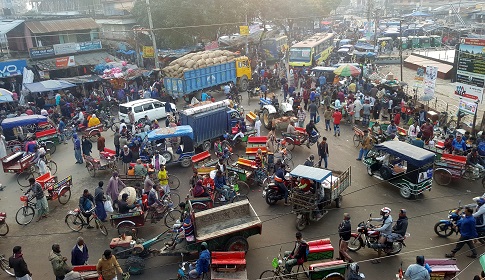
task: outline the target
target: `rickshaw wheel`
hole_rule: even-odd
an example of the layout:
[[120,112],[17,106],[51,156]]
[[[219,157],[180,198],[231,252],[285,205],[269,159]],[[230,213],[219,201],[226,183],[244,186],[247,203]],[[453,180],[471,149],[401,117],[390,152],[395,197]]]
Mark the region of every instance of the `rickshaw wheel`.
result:
[[47,164],[47,166],[49,169],[51,173],[51,175],[55,175],[57,172],[57,166],[56,162],[52,161],[49,161]]
[[94,166],[93,163],[89,162],[86,162],[86,168],[91,177],[95,177],[95,175],[96,171]]
[[58,196],[58,200],[60,204],[64,205],[69,201],[71,196],[71,192],[70,188],[64,188],[63,190],[62,188]]
[[191,166],[192,164],[191,158],[187,157],[184,157],[181,161],[181,166],[185,168],[187,168]]
[[178,177],[174,175],[170,174],[169,173],[168,179],[168,183],[171,191],[172,190],[176,190],[178,189],[180,185],[180,181]]
[[176,209],[173,209],[165,214],[164,221],[165,226],[169,227],[167,228],[172,228],[175,222],[176,221],[180,219],[182,212]]
[[248,184],[244,182],[239,180],[238,182],[237,180],[238,192],[239,194],[243,196],[247,196],[249,194],[250,190],[250,188]]
[[242,251],[247,252],[249,248],[249,245],[247,241],[244,237],[240,236],[234,236],[227,241],[225,245],[225,250],[228,251]]
[[343,277],[340,273],[336,272],[328,275],[324,278],[321,280],[345,280],[344,275]]
[[443,186],[449,185],[451,182],[452,177],[451,173],[447,170],[443,169],[438,169],[434,171],[434,179],[437,184]]
[[17,177],[17,181],[21,188],[24,188],[29,186],[30,185],[29,180],[30,178],[34,178],[34,173],[33,173],[28,170],[23,171],[25,172],[18,173]]
[[138,231],[138,229],[132,225],[127,223],[123,223],[117,227],[118,235],[122,235],[123,233],[129,236],[137,235]]
[[283,278],[278,275],[275,271],[271,270],[266,270],[262,272],[258,279],[267,279],[282,280]]
[[170,152],[166,151],[165,151],[161,153],[161,157],[162,155],[166,160],[167,164],[168,163],[172,161],[172,154]]
[[362,140],[362,136],[360,135],[354,134],[353,139],[354,146],[357,147],[359,146]]

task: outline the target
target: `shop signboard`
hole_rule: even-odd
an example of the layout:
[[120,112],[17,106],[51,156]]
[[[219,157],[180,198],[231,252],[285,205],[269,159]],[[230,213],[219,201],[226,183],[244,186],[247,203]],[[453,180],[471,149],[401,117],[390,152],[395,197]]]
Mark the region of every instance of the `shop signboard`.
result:
[[438,67],[432,66],[427,66],[424,78],[424,93],[423,100],[427,101],[432,99],[434,98],[436,82],[438,70]]
[[239,26],[239,28],[240,32],[239,32],[241,36],[248,36],[250,34],[249,30],[249,26]]
[[27,64],[26,60],[11,60],[13,61],[8,61],[0,62],[0,77],[7,77],[21,75],[23,74],[23,70],[27,65]]
[[78,48],[78,43],[66,43],[64,44],[56,44],[52,47],[54,47],[55,55],[69,54],[76,53]]
[[153,46],[143,46],[143,58],[154,58],[154,50]]
[[456,83],[456,88],[454,93],[459,96],[470,100],[477,101],[481,102],[483,97],[483,89],[484,88],[475,86],[462,83]]
[[75,63],[74,56],[65,56],[67,57],[62,57],[56,58],[56,68],[63,68],[75,66]]
[[[478,100],[482,103],[482,98],[481,93],[477,97],[477,94],[468,94],[468,88],[465,85],[471,86],[472,92],[483,92],[476,88],[483,89],[485,85],[485,54],[484,50],[485,46],[485,40],[481,39],[474,39],[468,38],[463,40],[459,46],[459,54],[456,63],[456,74],[457,89],[454,93],[464,98],[473,101]],[[467,94],[463,94],[465,91]]]
[[459,104],[459,111],[471,115],[475,115],[477,110],[478,104],[474,102],[469,102],[463,99],[460,99]]
[[79,47],[78,51],[81,52],[89,51],[98,50],[102,49],[102,46],[101,41],[97,40],[98,41],[93,41],[81,42],[79,43]]
[[39,58],[50,57],[55,55],[55,52],[53,46],[47,46],[45,47],[38,47],[30,48],[29,51],[30,57],[33,59]]

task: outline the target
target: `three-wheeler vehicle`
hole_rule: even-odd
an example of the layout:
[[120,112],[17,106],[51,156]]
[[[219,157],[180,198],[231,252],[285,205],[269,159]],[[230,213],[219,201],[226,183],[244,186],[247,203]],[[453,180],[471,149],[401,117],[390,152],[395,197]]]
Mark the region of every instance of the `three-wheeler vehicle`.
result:
[[433,167],[435,157],[434,153],[402,141],[386,141],[373,147],[362,161],[367,167],[367,174],[381,180],[386,181],[400,189],[400,195],[407,199],[421,194],[426,190],[430,191],[432,187]]
[[449,185],[453,180],[462,179],[466,179],[472,181],[481,180],[482,185],[485,189],[485,171],[477,169],[473,167],[466,164],[467,159],[466,156],[447,154],[443,153],[439,160],[435,162],[434,176],[434,180],[440,185]]
[[[192,158],[195,150],[193,141],[194,137],[193,128],[189,125],[180,125],[182,126],[160,128],[150,131],[147,135],[148,141],[154,141],[162,146],[159,154],[166,158],[166,163],[180,163],[181,166],[186,168],[192,166]],[[181,145],[175,141],[179,136],[181,139]],[[142,138],[144,138],[144,134]]]

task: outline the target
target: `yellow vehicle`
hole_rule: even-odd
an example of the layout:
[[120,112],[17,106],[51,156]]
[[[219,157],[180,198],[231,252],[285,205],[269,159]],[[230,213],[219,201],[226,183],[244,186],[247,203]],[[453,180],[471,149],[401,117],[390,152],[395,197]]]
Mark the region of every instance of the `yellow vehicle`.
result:
[[328,59],[333,49],[333,43],[334,33],[318,33],[303,41],[297,43],[290,48],[289,65],[293,67],[315,66],[321,64]]

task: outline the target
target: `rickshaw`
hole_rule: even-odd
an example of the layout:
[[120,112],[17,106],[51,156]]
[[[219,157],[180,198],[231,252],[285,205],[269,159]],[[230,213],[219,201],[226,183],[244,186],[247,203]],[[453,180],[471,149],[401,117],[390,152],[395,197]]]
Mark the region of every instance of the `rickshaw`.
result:
[[449,185],[452,181],[458,179],[466,179],[472,181],[481,180],[482,185],[485,189],[485,171],[478,169],[476,170],[472,167],[466,164],[467,160],[466,156],[456,155],[443,153],[440,158],[440,159],[435,162],[434,179],[438,184],[444,186]]
[[380,180],[384,180],[399,188],[401,196],[409,200],[413,195],[417,196],[426,190],[430,191],[432,187],[433,165],[435,158],[435,154],[426,150],[401,141],[387,141],[375,146],[371,149],[363,160],[363,162],[367,167],[367,174]]
[[47,117],[40,115],[29,115],[27,116],[23,116],[4,119],[1,123],[3,134],[5,136],[7,144],[6,148],[13,152],[22,151],[24,147],[24,143],[28,133],[36,136],[37,141],[45,142],[47,148],[52,155],[55,152],[56,148],[55,144],[58,140],[57,130],[54,124],[50,123]]
[[318,221],[329,212],[323,209],[328,206],[334,201],[337,208],[340,208],[342,201],[342,192],[351,185],[351,167],[338,176],[334,175],[340,172],[301,165],[299,165],[291,171],[290,175],[297,178],[308,179],[312,185],[310,191],[296,190],[292,191],[290,198],[292,210],[296,215],[296,229],[301,231],[312,221]]
[[[194,136],[192,127],[188,125],[184,125],[180,126],[161,128],[154,130],[150,131],[147,136],[149,141],[161,141],[162,147],[160,154],[165,158],[167,163],[180,163],[181,166],[186,168],[192,166],[192,157],[195,151],[193,143]],[[181,138],[180,144],[173,141],[174,139],[179,137]],[[175,154],[179,155],[177,159]]]

